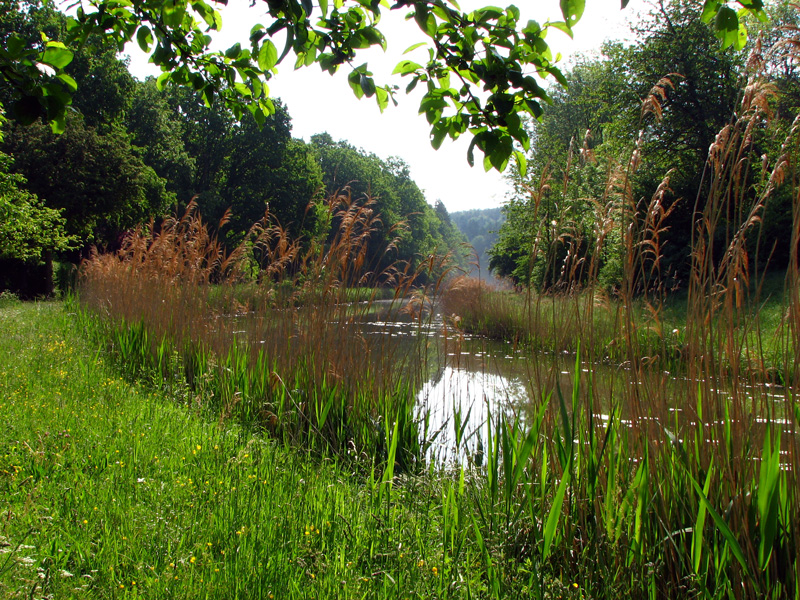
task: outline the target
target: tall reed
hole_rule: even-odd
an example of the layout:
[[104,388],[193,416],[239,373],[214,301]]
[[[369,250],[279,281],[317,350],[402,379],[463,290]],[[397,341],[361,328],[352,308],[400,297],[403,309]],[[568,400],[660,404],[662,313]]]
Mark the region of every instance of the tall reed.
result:
[[[554,178],[552,166],[530,190],[533,228],[529,263],[549,285],[549,294],[527,290],[524,295],[494,292],[474,281],[456,281],[443,300],[452,321],[469,331],[492,329],[504,338],[525,340],[534,351],[548,350],[552,367],[531,368],[533,390],[551,390],[558,371],[571,367],[575,383],[571,400],[557,388],[549,401],[543,393],[532,424],[539,441],[530,444],[519,430],[498,419],[493,425],[487,484],[491,496],[502,497],[502,485],[519,481],[519,468],[527,475],[506,491],[506,504],[530,509],[533,530],[514,543],[538,542],[540,565],[550,574],[575,567],[592,588],[602,581],[608,596],[616,586],[654,597],[679,597],[794,598],[800,595],[798,552],[800,515],[798,441],[800,414],[796,400],[800,303],[797,255],[800,236],[799,199],[795,168],[798,121],[792,126],[774,163],[756,154],[755,137],[770,122],[773,91],[767,76],[767,57],[757,43],[751,56],[738,110],[708,151],[704,183],[696,198],[687,307],[682,323],[665,320],[666,287],[660,265],[662,241],[672,209],[664,203],[672,173],[667,173],[651,199],[634,198],[631,181],[641,161],[641,134],[627,161],[610,169],[604,197],[593,201],[596,222],[590,236],[564,213],[553,221],[537,214]],[[760,313],[764,255],[759,234],[767,202],[782,183],[792,185],[793,221],[782,331],[764,330]],[[599,275],[603,257],[618,256],[624,275],[614,297],[607,296]],[[656,84],[642,106],[642,119],[658,118],[672,80],[666,77]],[[566,199],[571,164],[566,165],[561,188]],[[787,388],[774,385],[776,372],[781,373]],[[776,346],[783,348],[783,358],[766,350]],[[518,456],[529,463],[523,467],[512,467]],[[611,371],[597,362],[618,365]]]
[[[377,310],[397,315],[419,274],[398,263],[377,273],[370,263],[370,236],[379,222],[370,201],[358,203],[345,194],[332,197],[327,204],[335,228],[330,238],[294,239],[268,215],[253,227],[242,244],[228,253],[211,233],[192,203],[181,218],[171,217],[133,231],[116,254],[94,255],[81,269],[80,302],[87,311],[107,316],[115,351],[131,375],[148,374],[165,387],[185,378],[186,386],[176,388],[187,400],[205,403],[222,416],[235,416],[290,441],[342,455],[373,455],[385,451],[385,423],[402,422],[401,462],[409,469],[419,461],[419,435],[412,415],[416,389],[413,363],[379,336],[365,336],[360,324]],[[354,287],[371,290],[366,302],[350,302]],[[376,298],[381,289],[391,290],[390,300],[379,303]],[[430,260],[422,268],[446,270],[447,266]],[[392,244],[383,251],[391,257]]]

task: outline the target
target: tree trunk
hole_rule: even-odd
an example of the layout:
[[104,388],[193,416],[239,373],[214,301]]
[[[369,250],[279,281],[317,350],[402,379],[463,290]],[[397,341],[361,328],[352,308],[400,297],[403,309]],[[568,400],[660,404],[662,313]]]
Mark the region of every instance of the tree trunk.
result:
[[54,284],[53,261],[53,254],[52,250],[46,250],[43,254],[45,265],[45,275],[44,290],[45,296],[49,298],[54,296]]

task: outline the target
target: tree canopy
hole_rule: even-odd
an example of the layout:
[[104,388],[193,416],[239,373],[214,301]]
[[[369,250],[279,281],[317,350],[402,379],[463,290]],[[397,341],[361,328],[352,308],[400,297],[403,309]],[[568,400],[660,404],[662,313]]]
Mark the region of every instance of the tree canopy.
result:
[[[761,61],[775,61],[780,55],[760,50],[765,47],[761,39],[744,48],[758,58],[748,67],[747,52],[721,47],[701,5],[685,0],[665,0],[651,3],[651,13],[632,28],[637,40],[633,44],[606,43],[602,56],[580,59],[565,76],[569,86],[554,90],[541,120],[528,122],[533,143],[527,173],[513,172],[515,195],[505,208],[506,218],[489,265],[499,274],[546,289],[561,282],[573,257],[582,256],[580,268],[585,275],[594,267],[601,282],[612,290],[621,282],[624,212],[637,210],[658,193],[660,206],[670,215],[659,235],[659,267],[674,287],[687,280],[691,240],[699,208],[712,183],[706,167],[710,147],[741,114],[742,90]],[[794,115],[788,108],[797,99],[795,77],[786,62],[764,69],[770,90],[787,90],[779,95],[769,94],[767,118],[748,134],[752,156],[775,159]],[[789,206],[779,191],[770,203],[763,223],[764,231],[778,232],[777,224],[786,220]],[[778,250],[783,249],[781,235],[776,236]],[[776,252],[779,261],[789,252]]]
[[[489,6],[466,12],[453,0],[374,0],[320,0],[316,5],[310,0],[265,0],[270,21],[254,25],[248,39],[222,51],[211,51],[212,33],[222,27],[222,18],[215,4],[201,0],[142,0],[135,2],[100,0],[92,3],[79,1],[62,40],[43,35],[38,42],[12,32],[4,38],[0,61],[2,83],[12,100],[11,112],[15,119],[28,124],[43,116],[57,132],[65,128],[65,109],[71,102],[78,84],[65,70],[78,48],[91,47],[100,36],[120,50],[134,40],[162,70],[158,86],[171,82],[196,90],[207,106],[221,100],[238,118],[248,110],[260,125],[276,109],[266,86],[279,64],[293,53],[296,67],[315,64],[332,73],[343,67],[350,69],[348,80],[356,96],[374,97],[382,109],[395,99],[400,86],[375,82],[367,63],[358,64],[359,51],[372,46],[386,46],[387,41],[379,28],[383,11],[407,11],[410,25],[416,25],[427,37],[428,61],[421,63],[403,59],[394,72],[409,79],[408,91],[421,84],[425,91],[419,104],[431,127],[431,143],[437,148],[446,136],[454,139],[467,132],[472,137],[467,159],[473,164],[475,147],[484,153],[484,167],[503,170],[513,155],[523,171],[530,139],[521,115],[538,118],[549,96],[536,77],[551,76],[563,84],[567,82],[555,63],[544,37],[551,28],[570,34],[584,11],[585,0],[560,0],[563,21],[540,23],[530,20],[523,24],[517,7],[500,8]],[[748,36],[739,13],[726,3],[706,0],[702,20],[714,23],[717,36],[725,46],[743,47]],[[762,0],[738,0],[743,11],[765,19]]]
[[0,151],[0,259],[7,258],[22,260],[37,259],[45,252],[54,252],[66,250],[74,240],[65,233],[64,220],[60,211],[45,206],[42,200],[26,190],[27,181],[21,175],[11,172],[11,157]]

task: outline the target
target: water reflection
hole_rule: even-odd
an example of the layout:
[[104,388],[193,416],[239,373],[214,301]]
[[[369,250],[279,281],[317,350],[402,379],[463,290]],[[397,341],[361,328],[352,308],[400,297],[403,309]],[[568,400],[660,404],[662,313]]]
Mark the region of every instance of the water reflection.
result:
[[[532,354],[513,345],[460,334],[439,317],[417,322],[395,309],[362,322],[362,334],[371,339],[373,349],[390,344],[397,366],[401,360],[403,375],[413,382],[418,403],[416,416],[424,426],[424,436],[437,441],[427,454],[436,460],[463,459],[468,454],[474,455],[479,444],[487,440],[487,421],[502,414],[510,421],[518,420],[524,430],[543,401],[561,391],[570,410],[576,367],[574,355]],[[746,420],[757,428],[769,421],[780,425],[787,417],[786,389],[771,384],[733,383],[722,385],[704,380],[701,392],[697,383],[658,369],[645,369],[635,372],[621,366],[583,363],[578,365],[578,399],[582,407],[590,407],[598,425],[602,427],[614,414],[620,424],[628,426],[635,422],[640,432],[654,439],[663,437],[667,429],[678,434],[696,426],[697,393],[707,402],[714,396],[710,406],[723,411],[715,415],[707,407],[704,427],[720,426],[722,414],[726,420]],[[747,395],[744,404],[732,403],[748,410],[728,415],[725,406],[736,393]],[[456,431],[460,423],[463,433],[460,450],[455,454]]]
[[[561,367],[544,369],[542,364],[556,365],[551,356],[536,366],[527,353],[511,344],[462,334],[450,327],[439,315],[429,319],[416,321],[397,310],[375,315],[361,324],[361,334],[371,339],[372,348],[376,349],[390,339],[393,347],[390,353],[396,358],[395,366],[402,364],[403,375],[415,383],[417,403],[416,416],[422,425],[424,439],[435,440],[427,455],[437,461],[455,458],[456,429],[460,429],[461,445],[458,453],[463,460],[467,452],[474,453],[478,445],[487,439],[487,424],[490,417],[494,420],[502,414],[511,421],[518,419],[524,428],[533,405],[542,399],[544,390],[553,388],[560,383],[571,384],[572,372]],[[542,388],[533,382],[548,381]]]

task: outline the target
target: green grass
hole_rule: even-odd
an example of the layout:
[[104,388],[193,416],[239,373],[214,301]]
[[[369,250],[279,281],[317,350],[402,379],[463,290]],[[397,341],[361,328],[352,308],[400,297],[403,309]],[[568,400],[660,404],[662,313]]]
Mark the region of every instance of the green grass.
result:
[[313,461],[230,424],[206,419],[191,408],[180,408],[137,386],[124,382],[82,338],[60,303],[9,305],[0,309],[0,407],[5,423],[0,430],[0,497],[2,501],[0,597],[7,598],[374,598],[480,597],[485,586],[480,554],[465,545],[456,558],[444,547],[437,505],[445,491],[434,481],[420,488],[416,482],[394,486],[390,495],[386,484],[356,478],[329,462]]
[[[5,425],[0,431],[0,598],[524,598],[711,597],[790,597],[797,592],[797,578],[784,571],[797,568],[795,472],[780,470],[780,450],[796,455],[796,434],[761,436],[753,429],[695,426],[678,418],[658,429],[645,422],[623,426],[618,408],[608,423],[598,422],[582,403],[578,376],[571,392],[558,390],[537,406],[525,428],[495,415],[483,447],[482,465],[399,476],[395,471],[399,425],[386,425],[387,458],[381,471],[365,454],[334,459],[267,439],[214,411],[200,398],[180,405],[153,388],[126,381],[93,342],[68,304],[24,304],[11,300],[0,309],[0,405]],[[709,435],[719,443],[713,447],[703,442]]]

